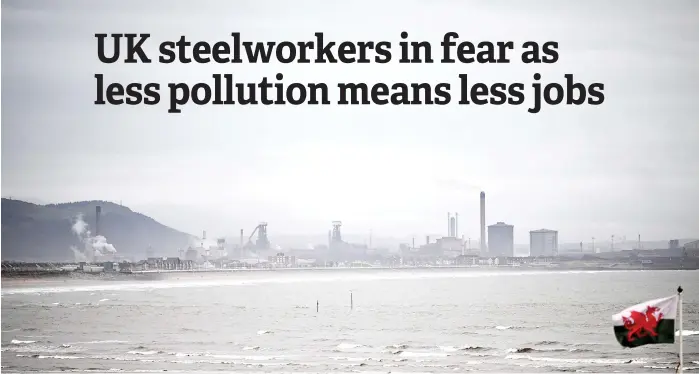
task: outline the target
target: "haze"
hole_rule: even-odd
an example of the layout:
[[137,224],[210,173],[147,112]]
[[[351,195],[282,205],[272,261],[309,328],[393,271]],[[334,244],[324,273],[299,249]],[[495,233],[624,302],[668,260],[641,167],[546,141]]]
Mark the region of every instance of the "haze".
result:
[[[183,2],[3,1],[2,9],[2,196],[46,203],[99,199],[119,202],[182,231],[228,236],[267,220],[271,233],[326,234],[332,220],[342,220],[344,232],[392,236],[446,234],[445,212],[459,212],[459,230],[468,237],[478,238],[478,192],[487,191],[487,224],[503,221],[515,225],[515,242],[528,242],[528,230],[546,228],[559,230],[562,242],[626,235],[657,239],[693,237],[699,231],[699,134],[696,84],[699,80],[699,2],[526,2],[455,2],[451,1],[333,2],[316,0],[289,2]],[[600,106],[545,106],[539,114],[527,113],[532,97],[522,106],[430,106],[418,107],[396,106],[184,106],[181,114],[167,114],[167,101],[155,107],[95,106],[95,73],[103,73],[107,82],[209,82],[212,73],[232,73],[239,81],[254,82],[282,71],[285,82],[326,82],[335,96],[336,82],[450,82],[453,93],[461,73],[485,83],[522,81],[528,88],[536,71],[547,81],[564,82],[563,74],[572,73],[582,83],[604,82],[605,103]],[[309,41],[318,30],[334,41],[399,41],[400,31],[408,31],[412,40],[429,40],[437,54],[442,35],[452,30],[460,34],[460,41],[559,41],[560,60],[554,65],[523,65],[513,53],[511,65],[400,65],[395,61],[388,65],[218,65],[100,64],[94,33],[152,33],[146,49],[153,59],[158,42],[186,36],[191,40],[224,41],[235,30],[251,41]]]

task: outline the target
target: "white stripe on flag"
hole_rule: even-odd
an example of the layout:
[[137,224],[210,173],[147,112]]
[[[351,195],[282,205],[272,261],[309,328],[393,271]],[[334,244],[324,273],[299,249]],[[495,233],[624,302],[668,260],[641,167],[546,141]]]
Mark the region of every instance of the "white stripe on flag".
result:
[[648,306],[653,306],[659,309],[658,313],[663,313],[663,319],[672,320],[676,319],[677,312],[678,296],[674,294],[674,296],[652,300],[637,304],[625,309],[621,312],[612,316],[613,323],[617,326],[622,326],[624,325],[622,317],[629,317],[631,311],[638,311],[644,314]]

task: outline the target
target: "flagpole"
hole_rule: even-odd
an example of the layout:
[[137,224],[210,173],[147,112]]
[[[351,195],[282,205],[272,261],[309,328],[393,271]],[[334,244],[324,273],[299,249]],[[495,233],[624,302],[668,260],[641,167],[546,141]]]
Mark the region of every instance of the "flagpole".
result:
[[680,285],[677,290],[678,294],[678,298],[679,320],[679,364],[678,371],[680,374],[683,370],[683,332],[682,309],[682,298],[681,294],[683,290]]

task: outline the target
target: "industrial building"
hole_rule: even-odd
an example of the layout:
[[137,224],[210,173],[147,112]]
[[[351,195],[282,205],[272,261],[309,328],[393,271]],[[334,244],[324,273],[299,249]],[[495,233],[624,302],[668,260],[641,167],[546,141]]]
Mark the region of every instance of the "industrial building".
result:
[[488,226],[488,256],[493,256],[514,257],[513,226],[506,224],[503,222],[497,222],[496,224]]
[[297,265],[297,261],[295,256],[289,256],[284,254],[280,252],[273,256],[268,256],[268,263],[273,267],[293,267]]
[[554,230],[542,229],[538,230],[530,231],[530,257],[541,257],[558,256],[558,232]]

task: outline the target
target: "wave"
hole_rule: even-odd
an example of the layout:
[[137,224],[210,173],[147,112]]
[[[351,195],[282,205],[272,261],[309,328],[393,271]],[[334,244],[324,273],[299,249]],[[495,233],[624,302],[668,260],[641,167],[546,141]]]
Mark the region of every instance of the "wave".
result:
[[505,359],[524,359],[532,361],[539,361],[555,363],[584,364],[597,364],[604,365],[627,364],[644,364],[649,360],[646,358],[622,359],[612,359],[590,358],[564,358],[542,357],[527,355],[507,355]]
[[364,348],[370,348],[370,347],[359,344],[345,343],[340,343],[335,347],[334,351],[355,350],[353,349]]
[[13,339],[14,340],[11,340],[10,344],[14,345],[18,345],[33,344],[37,342],[38,341],[33,341],[29,340],[25,341]]
[[129,351],[128,354],[139,355],[152,355],[165,353],[162,351]]
[[524,347],[520,348],[512,348],[507,350],[507,353],[522,353],[545,352],[575,352],[579,353],[588,352],[594,352],[594,350],[587,349],[583,348],[539,348]]
[[[682,336],[690,336],[699,335],[699,331],[689,330],[682,330]],[[679,336],[680,335],[680,331],[678,329],[675,333],[675,336]]]
[[384,347],[387,349],[405,349],[409,348],[409,345],[405,344],[394,344],[396,345],[391,345]]
[[439,349],[445,352],[452,353],[450,352],[467,351],[487,351],[493,349],[489,347],[475,346],[463,346],[459,347],[449,346],[440,346]]
[[37,354],[29,355],[24,355],[18,354],[17,357],[33,358],[44,359],[60,359],[64,360],[77,359],[83,359],[86,357],[78,356],[54,355],[41,355]]
[[263,361],[274,360],[281,357],[256,355],[255,356],[241,355],[216,354],[207,354],[209,353],[203,355],[204,357],[208,357],[220,359],[241,360],[259,361]]
[[272,332],[268,330],[260,330],[256,333],[259,335],[262,335],[269,334]]
[[532,326],[528,327],[520,326],[514,326],[510,325],[506,326],[499,325],[494,327],[495,329],[500,330],[520,329],[537,329],[541,327],[539,326]]
[[372,360],[372,358],[356,357],[328,357],[332,360],[339,361],[344,361],[359,362]]
[[128,341],[116,340],[96,340],[94,341],[88,341],[80,342],[68,343],[71,344],[126,344],[130,343]]
[[261,348],[258,346],[246,346],[242,349],[245,350],[258,350]]

